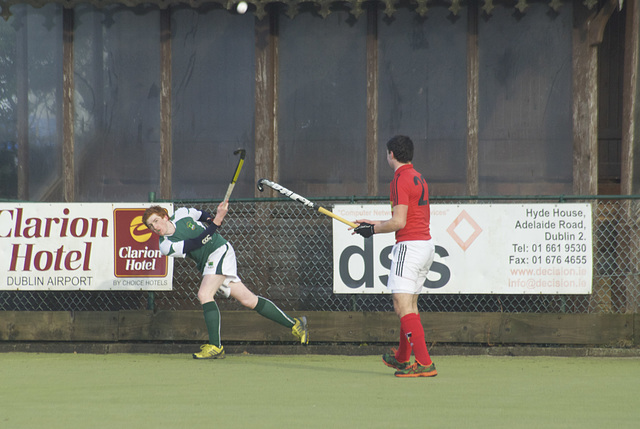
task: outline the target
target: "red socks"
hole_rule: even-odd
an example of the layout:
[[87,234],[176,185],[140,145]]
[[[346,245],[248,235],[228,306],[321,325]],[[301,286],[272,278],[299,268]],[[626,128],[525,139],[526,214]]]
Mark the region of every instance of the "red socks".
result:
[[400,333],[400,344],[395,356],[399,362],[409,362],[412,349],[416,360],[420,365],[427,366],[431,365],[432,361],[428,352],[425,339],[424,331],[419,314],[414,313],[410,313],[400,319],[401,324]]
[[395,355],[397,361],[402,363],[407,362],[410,360],[412,348],[407,337],[404,329],[404,325],[401,321],[400,334],[400,340],[398,349]]

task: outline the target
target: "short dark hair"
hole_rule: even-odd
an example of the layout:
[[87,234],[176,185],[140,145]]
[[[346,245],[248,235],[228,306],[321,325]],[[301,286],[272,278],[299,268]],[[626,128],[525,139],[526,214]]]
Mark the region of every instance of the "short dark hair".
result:
[[387,148],[388,152],[393,152],[394,156],[396,160],[402,163],[407,163],[412,161],[413,157],[414,146],[412,141],[409,137],[402,135],[398,135],[391,138],[387,143]]

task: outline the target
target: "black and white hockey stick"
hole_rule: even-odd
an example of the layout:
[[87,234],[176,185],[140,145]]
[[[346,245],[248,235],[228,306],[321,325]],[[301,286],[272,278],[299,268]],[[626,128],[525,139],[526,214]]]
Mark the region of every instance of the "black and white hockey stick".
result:
[[257,187],[260,192],[264,191],[263,184],[277,191],[283,195],[308,207],[316,210],[321,213],[331,217],[355,229],[358,225],[343,218],[322,207],[317,205],[309,200],[278,184],[267,179],[263,179],[258,180]]

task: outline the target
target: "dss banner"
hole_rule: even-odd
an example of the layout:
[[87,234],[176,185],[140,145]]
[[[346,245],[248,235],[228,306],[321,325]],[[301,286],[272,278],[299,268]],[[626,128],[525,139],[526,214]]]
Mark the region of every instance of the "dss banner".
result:
[[[38,291],[43,290],[172,290],[173,262],[159,252],[158,236],[152,233],[142,222],[142,213],[151,204],[125,203],[0,203],[0,286],[0,290]],[[172,204],[159,204],[172,213]]]
[[[592,285],[592,210],[590,204],[494,204],[488,205],[476,204],[454,205],[431,205],[431,233],[436,249],[435,259],[422,293],[456,294],[590,294]],[[368,239],[352,234],[343,223],[333,220],[334,293],[387,293],[386,284],[391,261],[390,255],[395,239],[393,233],[375,235]],[[332,212],[349,220],[363,219],[380,220],[391,218],[390,205],[336,205]]]

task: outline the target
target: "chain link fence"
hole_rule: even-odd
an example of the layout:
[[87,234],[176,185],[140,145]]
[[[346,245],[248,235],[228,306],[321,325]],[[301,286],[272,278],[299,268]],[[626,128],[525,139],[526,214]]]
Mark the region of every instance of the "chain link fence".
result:
[[[291,200],[271,199],[234,201],[220,233],[234,245],[238,259],[238,272],[244,283],[255,293],[268,298],[287,311],[393,311],[389,295],[333,294],[332,220]],[[638,220],[640,199],[621,197],[607,200],[583,197],[540,197],[512,199],[432,198],[431,204],[484,203],[520,203],[581,201],[593,203],[593,286],[591,295],[571,295],[433,294],[425,295],[419,300],[420,311],[433,312],[587,313],[637,313],[640,300],[640,283],[638,274],[640,239]],[[105,292],[52,291],[42,292],[0,291],[0,310],[25,311],[107,311],[144,309],[165,310],[193,310],[201,308],[196,296],[201,276],[191,261],[178,259],[175,262],[173,290],[169,292]],[[175,207],[189,206],[215,213],[218,202],[174,201]],[[222,310],[234,310],[244,308],[233,299],[217,299]],[[337,203],[346,203],[345,199],[315,200],[322,207],[330,208]],[[360,204],[381,203],[382,199],[352,198],[351,202]]]

